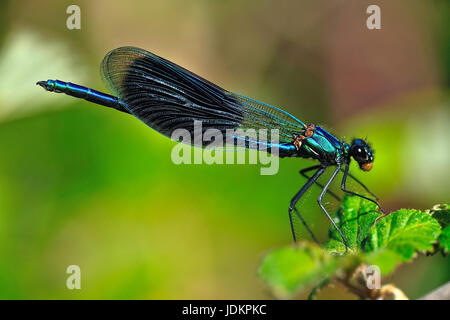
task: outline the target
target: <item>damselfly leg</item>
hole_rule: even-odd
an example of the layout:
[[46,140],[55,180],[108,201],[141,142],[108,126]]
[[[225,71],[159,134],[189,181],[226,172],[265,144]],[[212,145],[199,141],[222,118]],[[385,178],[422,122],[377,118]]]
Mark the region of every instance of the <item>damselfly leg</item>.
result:
[[348,245],[347,240],[342,232],[333,219],[322,204],[322,200],[324,195],[340,170],[342,165],[338,164],[335,170],[330,178],[325,185],[320,194],[317,201],[322,210],[327,216],[332,223],[335,228],[339,233],[342,238],[346,248],[345,253],[348,251]]
[[[378,201],[359,194],[352,191],[346,189],[346,181],[347,177],[349,174],[349,163],[347,163],[345,167],[343,176],[341,184],[341,187],[342,191],[352,195],[360,197],[372,202],[376,204],[384,215],[386,215],[385,211],[383,209],[378,202]],[[372,195],[373,195],[364,185],[354,178],[354,180],[358,182]],[[377,197],[375,196],[374,196],[375,198]]]
[[[315,166],[308,167],[301,170],[299,172],[301,175],[308,179],[309,179],[312,178],[305,173],[319,168],[323,165],[313,165]],[[334,198],[338,201],[341,201],[341,198],[333,192],[331,190],[327,190],[327,194],[328,193]],[[322,189],[325,187],[320,183],[317,181],[314,183]]]
[[299,200],[304,194],[317,180],[325,171],[326,167],[320,165],[318,169],[314,174],[302,187],[292,199],[290,203],[289,210],[288,209],[291,228],[292,233],[294,242],[296,242],[296,238],[294,226],[292,216],[292,211],[294,211],[303,224],[314,241],[318,242],[316,238],[308,226],[303,218],[295,207],[295,206]]
[[[373,193],[358,179],[354,176],[347,170],[347,175],[362,187],[368,193],[376,199],[374,200],[379,200],[379,198]],[[345,169],[341,169],[341,172],[342,170],[345,174]]]

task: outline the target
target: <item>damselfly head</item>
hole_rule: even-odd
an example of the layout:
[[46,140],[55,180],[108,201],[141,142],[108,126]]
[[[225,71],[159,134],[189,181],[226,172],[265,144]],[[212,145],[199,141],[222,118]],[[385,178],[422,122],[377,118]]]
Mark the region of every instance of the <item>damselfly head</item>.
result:
[[369,144],[365,141],[361,139],[354,139],[351,145],[349,150],[349,154],[357,161],[360,167],[364,171],[370,171],[373,166],[374,157],[373,153],[374,153]]

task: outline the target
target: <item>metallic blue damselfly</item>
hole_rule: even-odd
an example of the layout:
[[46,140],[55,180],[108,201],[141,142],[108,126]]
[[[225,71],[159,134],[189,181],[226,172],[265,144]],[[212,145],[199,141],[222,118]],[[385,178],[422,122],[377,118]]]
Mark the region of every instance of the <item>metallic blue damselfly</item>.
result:
[[[343,192],[363,198],[373,202],[384,212],[379,205],[376,197],[362,183],[349,173],[349,165],[353,157],[363,171],[368,171],[372,169],[374,158],[373,151],[368,143],[361,139],[355,139],[349,144],[340,140],[318,125],[306,124],[283,110],[226,90],[165,59],[142,49],[131,47],[122,47],[113,50],[106,55],[101,64],[101,73],[105,84],[114,95],[107,94],[75,84],[58,80],[40,81],[36,83],[49,91],[65,94],[134,115],[150,127],[168,137],[177,129],[182,128],[188,130],[195,141],[194,121],[201,121],[203,133],[209,129],[216,129],[226,134],[227,129],[258,129],[279,130],[279,142],[277,147],[279,157],[299,157],[317,160],[318,164],[300,171],[308,180],[300,189],[291,200],[288,211],[293,238],[296,242],[296,233],[293,221],[293,212],[301,221],[315,242],[318,242],[296,207],[298,201],[314,183],[323,188],[318,198],[318,204],[341,236],[347,249],[348,246],[345,236],[322,204],[323,196],[329,191],[330,185],[340,171],[344,171],[341,186]],[[374,199],[346,189],[347,176],[351,178],[363,187]],[[335,167],[332,175],[323,186],[318,180],[328,167]],[[306,173],[311,171],[315,172],[310,176]],[[264,142],[256,141],[256,146]]]

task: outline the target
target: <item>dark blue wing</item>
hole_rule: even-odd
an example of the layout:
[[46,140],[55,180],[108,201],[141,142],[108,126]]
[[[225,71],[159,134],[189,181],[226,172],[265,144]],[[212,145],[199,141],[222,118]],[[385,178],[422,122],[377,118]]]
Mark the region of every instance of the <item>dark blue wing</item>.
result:
[[[282,110],[243,96],[228,91],[167,60],[142,49],[131,47],[122,47],[113,50],[106,55],[102,62],[101,67],[102,78],[111,91],[121,99],[130,113],[134,115],[152,128],[165,135],[171,137],[173,131],[177,129],[187,129],[195,140],[194,121],[202,121],[202,133],[209,129],[216,129],[228,136],[227,129],[235,130],[240,129],[244,130],[275,129],[279,130],[279,137],[280,145],[291,145],[293,134],[301,131],[304,123]],[[263,143],[260,138],[256,138],[256,143]]]

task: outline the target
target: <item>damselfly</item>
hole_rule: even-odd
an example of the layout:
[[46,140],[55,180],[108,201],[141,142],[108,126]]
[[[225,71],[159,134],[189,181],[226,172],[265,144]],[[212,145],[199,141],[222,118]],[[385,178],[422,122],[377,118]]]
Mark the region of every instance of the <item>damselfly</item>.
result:
[[[227,129],[276,129],[279,133],[279,144],[273,147],[278,148],[280,157],[298,157],[315,159],[320,163],[304,169],[299,172],[308,179],[291,200],[288,211],[292,234],[296,242],[296,233],[293,221],[293,212],[299,218],[315,242],[316,238],[296,207],[297,202],[314,183],[323,188],[318,198],[319,206],[340,234],[347,249],[347,241],[344,235],[323,204],[323,197],[329,190],[330,185],[340,171],[344,171],[341,186],[343,192],[372,201],[383,211],[377,202],[378,198],[371,193],[366,186],[349,173],[349,165],[352,157],[363,171],[368,171],[372,169],[374,158],[373,151],[367,142],[361,139],[355,139],[349,144],[340,140],[318,125],[306,124],[283,110],[226,90],[167,60],[142,49],[131,47],[122,47],[113,50],[106,55],[101,64],[101,72],[105,85],[113,92],[114,96],[68,82],[57,80],[40,81],[36,83],[49,91],[65,94],[134,115],[155,130],[169,137],[173,131],[180,128],[187,129],[195,138],[194,122],[201,121],[203,132],[211,128],[219,130],[226,135]],[[366,190],[374,199],[351,191],[346,188],[347,177],[352,178]],[[334,167],[333,173],[324,186],[317,181],[328,167]],[[306,173],[311,171],[315,172],[310,176]],[[252,145],[247,141],[246,147]],[[263,144],[262,140],[255,143]]]

